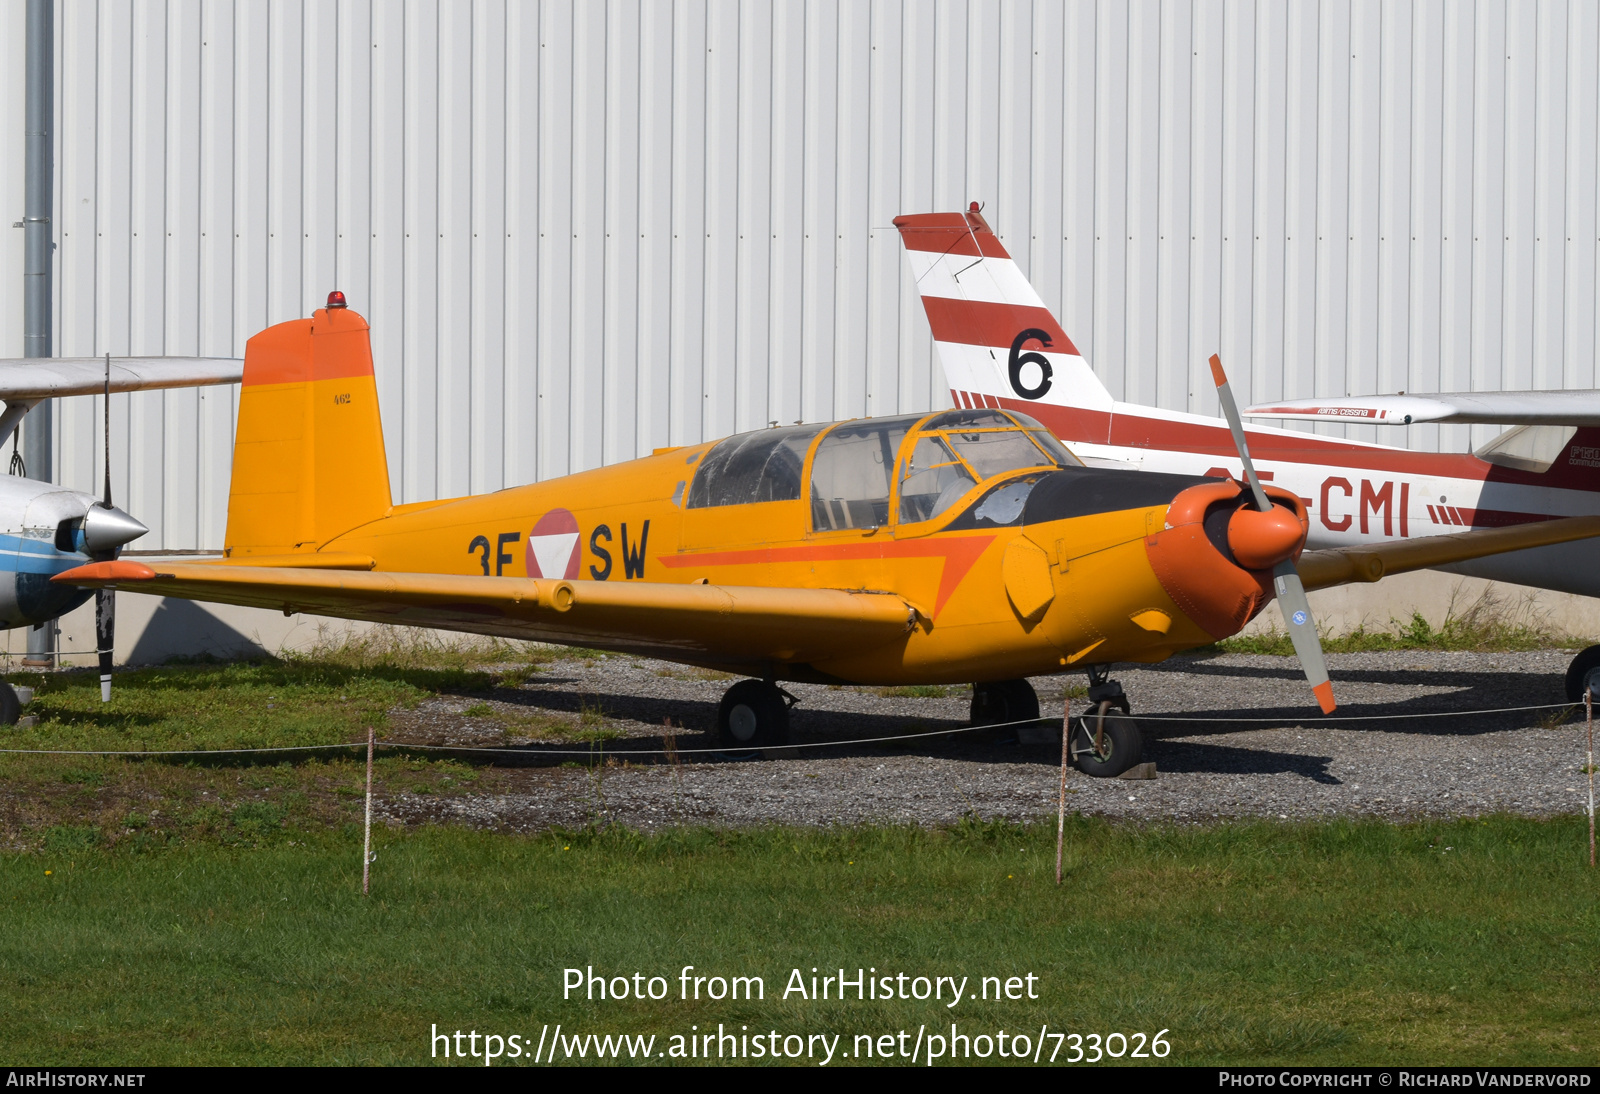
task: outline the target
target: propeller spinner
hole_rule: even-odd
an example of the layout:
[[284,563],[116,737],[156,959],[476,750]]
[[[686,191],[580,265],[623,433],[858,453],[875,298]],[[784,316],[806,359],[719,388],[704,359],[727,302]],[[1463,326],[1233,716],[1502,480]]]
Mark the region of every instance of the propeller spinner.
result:
[[[1284,558],[1272,567],[1274,588],[1290,638],[1308,681],[1323,713],[1331,713],[1336,706],[1324,656],[1305,589],[1292,558]],[[1218,355],[1211,355],[1210,364],[1219,397],[1226,418],[1261,520],[1274,516],[1274,507],[1262,487],[1252,462],[1238,409]],[[1270,530],[1262,529],[1263,538],[1272,538]],[[1230,528],[1230,542],[1234,534]]]

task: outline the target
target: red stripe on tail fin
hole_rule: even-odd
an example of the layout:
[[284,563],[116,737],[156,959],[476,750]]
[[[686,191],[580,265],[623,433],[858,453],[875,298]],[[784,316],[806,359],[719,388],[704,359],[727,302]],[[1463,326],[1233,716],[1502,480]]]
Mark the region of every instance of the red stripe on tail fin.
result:
[[896,217],[893,222],[899,230],[908,249],[941,253],[1007,259],[1011,257],[980,215],[973,210],[967,214],[953,213],[922,214]]
[[[1047,308],[983,302],[973,302],[945,297],[924,297],[924,305],[935,341],[1009,348],[1020,332],[1027,330],[1042,330],[1050,338],[1049,351],[1074,355],[1077,351]],[[1036,342],[1027,348],[1039,349]]]

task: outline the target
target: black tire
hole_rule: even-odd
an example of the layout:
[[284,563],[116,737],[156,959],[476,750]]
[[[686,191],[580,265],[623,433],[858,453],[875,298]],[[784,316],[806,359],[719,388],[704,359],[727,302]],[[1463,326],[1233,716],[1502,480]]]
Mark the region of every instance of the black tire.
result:
[[971,706],[971,725],[993,725],[1038,719],[1040,711],[1037,695],[1032,686],[1026,678],[974,684]]
[[1121,774],[1140,762],[1142,755],[1142,735],[1137,725],[1130,717],[1113,710],[1105,714],[1102,735],[1104,754],[1096,753],[1094,746],[1096,713],[1092,711],[1075,720],[1071,748],[1074,765],[1092,777],[1110,778]]
[[789,742],[788,707],[781,692],[776,686],[757,680],[743,680],[727,690],[719,706],[717,732],[718,742],[726,748],[761,748],[784,745]]
[[[1575,656],[1569,665],[1565,679],[1565,687],[1566,697],[1569,702],[1582,703],[1585,677],[1600,668],[1600,645],[1588,647]],[[1600,679],[1596,679],[1595,683],[1600,684]]]
[[7,683],[0,681],[0,725],[15,725],[21,717],[21,703],[14,689]]

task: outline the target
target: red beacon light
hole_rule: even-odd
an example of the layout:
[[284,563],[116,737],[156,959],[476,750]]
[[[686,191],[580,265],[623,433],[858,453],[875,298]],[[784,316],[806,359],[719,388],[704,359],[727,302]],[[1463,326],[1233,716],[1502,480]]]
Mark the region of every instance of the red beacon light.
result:
[[334,290],[328,294],[326,306],[329,309],[342,309],[348,307],[345,295],[342,291]]

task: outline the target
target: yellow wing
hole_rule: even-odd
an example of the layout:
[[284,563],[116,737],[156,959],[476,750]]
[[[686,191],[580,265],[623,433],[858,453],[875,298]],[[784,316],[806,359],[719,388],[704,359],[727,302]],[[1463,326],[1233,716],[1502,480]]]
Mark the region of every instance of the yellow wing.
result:
[[1551,545],[1600,535],[1600,515],[1565,518],[1500,528],[1403,540],[1392,540],[1356,547],[1305,552],[1296,564],[1306,589],[1310,590],[1357,582],[1375,582],[1388,575],[1443,565],[1516,550]]
[[89,564],[63,573],[54,580],[82,587],[114,587],[135,592],[392,624],[445,629],[630,652],[702,664],[757,666],[773,662],[803,664],[903,640],[916,621],[915,611],[897,595],[834,590],[490,577],[361,571],[355,558],[341,559],[350,569],[244,566],[197,563],[158,563],[158,570],[129,560]]

